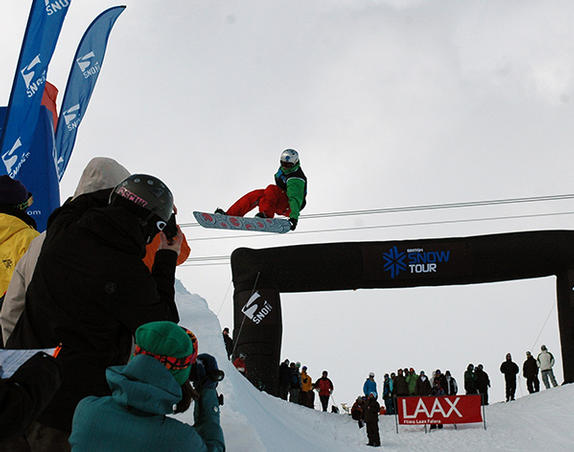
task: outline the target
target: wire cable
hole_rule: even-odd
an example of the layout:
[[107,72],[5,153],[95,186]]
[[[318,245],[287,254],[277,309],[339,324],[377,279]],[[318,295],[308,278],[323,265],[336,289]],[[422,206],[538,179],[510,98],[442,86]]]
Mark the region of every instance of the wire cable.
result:
[[[391,228],[397,228],[419,226],[427,226],[445,224],[467,223],[485,221],[493,221],[513,219],[520,219],[546,217],[566,215],[573,215],[574,211],[568,211],[564,212],[560,212],[533,214],[513,215],[467,219],[443,220],[424,222],[405,223],[384,225],[366,226],[362,226],[343,228],[321,229],[306,231],[300,231],[290,232],[290,236],[296,235],[307,234],[331,232],[337,232]],[[186,240],[189,242],[198,241],[213,240],[230,239],[245,238],[247,233],[249,238],[266,236],[271,238],[274,234],[266,233],[255,234],[249,231],[245,231],[246,234],[225,236],[191,238]]]
[[[502,199],[462,202],[433,204],[394,207],[386,208],[331,212],[301,215],[301,218],[305,219],[363,215],[419,211],[458,208],[513,204],[539,202],[574,199],[574,194],[563,194],[559,195],[549,195],[533,197],[510,198]],[[198,227],[198,223],[194,222],[192,223],[181,223],[179,227]]]
[[[567,212],[563,212],[536,214],[530,214],[510,216],[464,219],[411,223],[386,225],[368,226],[345,228],[328,229],[320,230],[292,232],[291,234],[306,234],[330,232],[341,232],[361,230],[381,229],[399,227],[422,226],[462,223],[500,220],[513,219],[532,218],[550,216],[569,215],[574,214],[574,210]],[[226,256],[210,256],[189,258],[180,267],[192,266],[223,265],[227,265],[230,258],[229,254]],[[213,240],[223,238],[245,238],[245,235],[238,236],[208,238],[194,239],[188,239],[188,241],[201,240]],[[203,261],[212,261],[214,260],[225,260],[225,262],[215,263],[210,263],[202,264]],[[255,236],[260,236],[265,235],[269,236],[269,234],[255,234]],[[194,264],[185,264],[188,262],[197,262]]]

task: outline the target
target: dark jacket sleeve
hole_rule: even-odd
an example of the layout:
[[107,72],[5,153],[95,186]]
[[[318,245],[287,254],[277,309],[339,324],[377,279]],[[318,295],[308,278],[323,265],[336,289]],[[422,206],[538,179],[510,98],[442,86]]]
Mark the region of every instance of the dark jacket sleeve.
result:
[[171,250],[158,250],[155,257],[154,264],[152,268],[152,275],[156,282],[157,288],[161,302],[165,304],[167,312],[167,316],[166,320],[170,320],[176,323],[180,322],[175,300],[175,272],[178,256],[176,252]]
[[55,359],[44,353],[37,353],[20,367],[10,379],[0,381],[0,438],[4,438],[21,435],[50,402],[61,383],[61,378],[59,366]]

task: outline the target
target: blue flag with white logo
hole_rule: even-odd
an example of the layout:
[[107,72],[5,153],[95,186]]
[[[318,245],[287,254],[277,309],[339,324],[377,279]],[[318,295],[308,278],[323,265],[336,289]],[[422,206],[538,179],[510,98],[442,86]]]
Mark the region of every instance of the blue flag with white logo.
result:
[[109,35],[116,20],[123,11],[126,6],[111,7],[99,15],[90,25],[84,34],[75,55],[70,72],[62,104],[56,135],[57,162],[58,176],[61,181],[68,164],[76,138],[77,130],[83,118],[102,66]]
[[59,34],[71,0],[33,0],[31,8],[12,88],[8,109],[0,137],[0,156],[2,160],[0,167],[0,174],[7,174],[17,179],[23,164],[30,158],[32,144],[38,120],[44,86],[47,74],[48,66],[53,54]]
[[[30,148],[30,155],[15,179],[20,180],[33,195],[33,204],[27,208],[27,212],[36,222],[38,231],[43,232],[46,228],[48,218],[53,211],[60,206],[59,182],[57,177],[55,159],[55,152],[54,131],[51,112],[45,107],[41,106],[39,112],[38,120],[33,135]],[[7,112],[7,108],[0,106],[0,125]]]

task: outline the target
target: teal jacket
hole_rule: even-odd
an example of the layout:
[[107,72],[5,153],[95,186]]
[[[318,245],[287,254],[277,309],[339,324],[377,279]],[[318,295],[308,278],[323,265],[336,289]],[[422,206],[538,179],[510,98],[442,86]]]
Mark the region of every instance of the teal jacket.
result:
[[112,392],[112,396],[100,397],[91,396],[83,399],[78,405],[75,411],[69,441],[74,452],[114,452],[154,452],[161,451],[212,452],[225,450],[223,434],[220,424],[219,405],[215,389],[202,390],[200,400],[195,403],[194,417],[195,423],[193,427],[165,415],[173,412],[173,407],[181,398],[181,388],[167,369],[154,358],[144,355],[136,355],[127,365],[109,367],[106,371],[106,377]]

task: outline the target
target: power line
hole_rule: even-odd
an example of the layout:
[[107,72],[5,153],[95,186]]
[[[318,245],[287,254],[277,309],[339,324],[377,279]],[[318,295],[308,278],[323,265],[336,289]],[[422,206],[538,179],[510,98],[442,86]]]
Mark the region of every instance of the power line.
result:
[[[395,224],[391,224],[371,226],[362,226],[345,228],[319,229],[308,231],[298,231],[289,233],[290,236],[296,235],[332,232],[338,232],[364,230],[374,229],[393,228],[420,226],[426,226],[444,224],[469,223],[471,222],[490,221],[513,219],[518,219],[542,217],[552,216],[569,215],[574,214],[574,211],[563,212],[519,215],[465,219],[449,220],[442,220],[427,222],[422,222]],[[189,242],[200,241],[245,238],[249,233],[248,237],[263,237],[261,236],[272,237],[271,233],[261,233],[255,234],[246,230],[246,234],[240,235],[192,238],[186,240]]]
[[[299,218],[315,219],[320,218],[377,214],[419,211],[458,208],[487,206],[513,204],[552,201],[574,199],[574,194],[563,194],[559,195],[550,195],[534,197],[512,198],[489,200],[449,203],[432,204],[409,206],[404,206],[374,209],[354,210],[320,213],[303,215]],[[179,227],[196,227],[200,224],[195,223],[182,223]]]
[[[341,232],[361,230],[365,230],[419,226],[425,226],[445,224],[468,223],[472,222],[491,221],[513,219],[535,218],[540,217],[567,215],[574,214],[574,210],[567,212],[563,212],[506,216],[465,219],[449,220],[445,220],[426,222],[411,223],[384,225],[368,226],[317,230],[293,232],[289,234],[296,234],[294,235],[331,232]],[[187,259],[186,262],[197,262],[194,264],[184,264],[181,266],[225,265],[229,262],[222,262],[215,264],[200,264],[204,261],[223,260],[229,261],[230,256],[208,256],[204,257],[196,257]],[[245,238],[245,235],[237,236],[196,239],[190,239],[187,241],[200,240],[211,240],[223,238]],[[267,234],[255,234],[254,236],[260,236],[265,235],[270,236]]]

